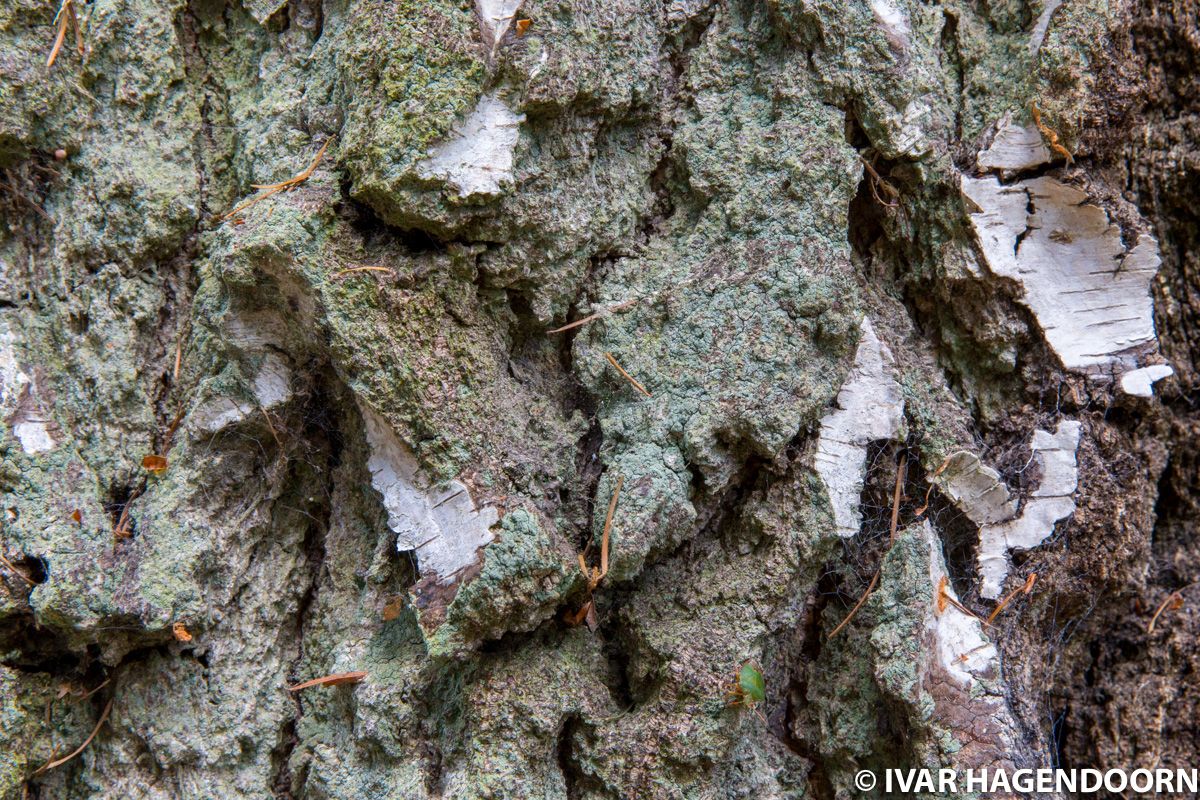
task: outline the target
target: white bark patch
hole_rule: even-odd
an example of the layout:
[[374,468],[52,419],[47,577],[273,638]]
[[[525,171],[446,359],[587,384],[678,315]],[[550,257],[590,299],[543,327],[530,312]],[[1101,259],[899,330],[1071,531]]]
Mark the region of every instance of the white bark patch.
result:
[[860,500],[866,471],[867,446],[871,441],[896,439],[900,433],[904,405],[900,386],[894,379],[894,359],[888,347],[878,339],[868,318],[864,317],[861,327],[862,333],[852,368],[836,399],[837,408],[822,419],[814,465],[825,485],[831,501],[837,533],[844,538],[857,535],[861,526]]
[[1030,38],[1029,51],[1031,55],[1036,55],[1040,50],[1048,30],[1054,12],[1060,7],[1062,0],[1045,0],[1045,5],[1035,24]]
[[1135,396],[1148,398],[1153,396],[1153,384],[1159,380],[1170,376],[1175,373],[1169,365],[1160,364],[1149,366],[1126,373],[1122,376],[1120,385],[1123,392]]
[[270,410],[287,402],[292,396],[292,371],[283,357],[276,351],[287,338],[286,325],[281,319],[271,313],[231,315],[224,324],[227,341],[247,357],[259,356],[258,366],[252,381],[251,393],[253,400],[230,397],[214,397],[200,404],[190,415],[190,423],[212,434],[264,410]]
[[[940,540],[929,521],[925,519],[922,531],[929,550],[929,574],[932,588],[930,612],[927,624],[933,635],[936,658],[944,670],[963,687],[970,687],[976,679],[998,676],[998,655],[994,645],[984,637],[981,622],[976,618],[968,615],[949,604],[940,613],[937,609],[937,589],[947,574]],[[955,601],[960,600],[947,579],[944,592]]]
[[926,134],[929,129],[931,108],[923,99],[916,99],[908,103],[899,122],[900,129],[894,143],[895,150],[900,155],[912,158],[917,158],[930,150],[931,144]]
[[476,195],[498,195],[501,191],[502,183],[511,181],[514,161],[513,155],[519,136],[519,126],[525,119],[525,115],[514,113],[495,93],[481,97],[477,105],[446,142],[435,147],[426,158],[417,165],[418,174],[424,179],[440,179],[454,187],[461,198]]
[[999,123],[996,133],[990,146],[977,155],[977,165],[981,171],[1000,171],[1003,175],[1029,169],[1051,162],[1051,155],[1043,140],[1041,133],[1035,126],[1024,126],[1014,125],[1011,121],[1011,115],[1006,115]]
[[1078,474],[1076,457],[1081,428],[1079,421],[1061,421],[1055,433],[1035,429],[1031,450],[1041,475],[1039,486],[1020,509],[996,471],[982,463],[976,455],[965,451],[954,454],[935,480],[944,492],[966,516],[980,528],[980,545],[978,561],[981,578],[981,596],[990,600],[998,597],[1008,572],[1008,551],[1015,548],[1032,549],[1051,535],[1056,523],[1074,514]]
[[911,29],[907,15],[890,0],[870,0],[870,6],[877,22],[881,26],[889,43],[894,50],[901,52],[908,50]]
[[1119,229],[1104,210],[1087,202],[1085,193],[1047,176],[1004,186],[994,177],[962,177],[962,192],[980,209],[969,216],[988,266],[994,274],[1015,281],[1023,288],[1023,302],[1034,313],[1047,341],[1067,369],[1101,380],[1110,380],[1139,367],[1139,360],[1157,349],[1150,285],[1160,263],[1155,239],[1142,233],[1133,248],[1125,250]]
[[37,396],[35,381],[22,368],[16,349],[17,338],[9,328],[3,326],[0,330],[0,414],[9,425],[12,435],[16,438],[27,455],[35,455],[53,450],[58,444],[51,432],[52,423]]
[[287,401],[292,395],[290,386],[291,371],[281,358],[272,352],[265,356],[254,379],[252,392],[255,403],[246,402],[230,397],[216,397],[201,404],[192,414],[192,423],[207,431],[214,433],[243,420],[252,414],[271,409]]
[[388,514],[388,525],[397,535],[397,550],[416,552],[422,576],[436,576],[440,583],[451,584],[458,573],[476,562],[478,550],[494,540],[490,529],[499,519],[495,507],[476,508],[468,488],[458,480],[436,486],[426,479],[415,456],[395,434],[386,421],[372,410],[360,404],[370,451],[368,466],[374,487],[381,495]]
[[978,526],[1003,522],[1016,516],[1018,505],[996,471],[982,463],[978,456],[970,452],[962,451],[952,455],[937,480],[943,491],[968,518]]
[[517,13],[523,4],[523,0],[476,0],[476,9],[479,19],[481,39],[490,53],[495,54],[496,49],[511,25]]

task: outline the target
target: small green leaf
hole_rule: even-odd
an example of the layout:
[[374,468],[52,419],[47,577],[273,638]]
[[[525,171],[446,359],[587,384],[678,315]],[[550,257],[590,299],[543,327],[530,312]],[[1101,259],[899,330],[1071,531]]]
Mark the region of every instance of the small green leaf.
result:
[[738,675],[738,684],[746,699],[753,702],[761,702],[765,700],[765,683],[761,671],[750,663],[746,663],[741,668]]

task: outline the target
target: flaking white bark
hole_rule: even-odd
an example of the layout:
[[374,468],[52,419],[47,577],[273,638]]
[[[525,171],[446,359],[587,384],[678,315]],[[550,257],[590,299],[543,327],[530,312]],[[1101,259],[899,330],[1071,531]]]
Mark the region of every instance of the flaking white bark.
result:
[[841,537],[855,536],[861,527],[860,501],[866,469],[867,445],[872,441],[897,439],[900,433],[904,405],[901,388],[894,378],[894,359],[886,345],[879,340],[868,318],[864,317],[861,326],[862,334],[851,370],[836,399],[837,408],[822,419],[814,465],[825,485],[831,501],[836,530]]
[[227,340],[237,350],[258,361],[251,388],[253,402],[234,397],[219,396],[208,399],[192,412],[191,424],[210,432],[217,432],[263,410],[268,411],[287,402],[292,396],[292,370],[279,352],[287,335],[284,322],[270,314],[248,315],[234,314],[226,322]]
[[462,570],[476,562],[479,549],[491,542],[494,536],[490,529],[499,520],[495,507],[477,508],[466,485],[456,480],[436,486],[424,476],[416,458],[380,415],[360,403],[371,454],[368,463],[373,486],[381,495],[388,514],[388,525],[397,534],[397,549],[402,552],[415,552],[422,576],[435,576],[442,583],[451,583]]
[[1053,434],[1040,430],[1035,431],[1031,447],[1035,463],[1040,467],[1041,478],[1039,486],[1025,503],[1018,517],[996,524],[981,527],[978,561],[982,582],[980,593],[982,597],[993,599],[998,598],[1008,571],[1008,552],[1013,549],[1030,549],[1040,544],[1053,533],[1056,523],[1072,515],[1076,508],[1073,496],[1077,487],[1078,474],[1076,457],[1081,428],[1079,421],[1062,421]]
[[1121,378],[1121,390],[1127,394],[1135,396],[1148,398],[1153,396],[1153,384],[1160,380],[1172,375],[1174,371],[1170,366],[1163,364],[1157,364],[1131,371],[1124,374]]
[[494,55],[496,49],[511,25],[524,0],[476,0],[476,9],[479,19],[481,38],[488,51]]
[[435,147],[426,158],[417,165],[418,174],[424,179],[441,179],[455,188],[460,197],[500,194],[503,182],[511,181],[514,161],[514,151],[519,138],[519,126],[525,119],[525,115],[514,113],[495,93],[482,96],[474,109],[456,129],[447,141]]
[[1060,6],[1063,0],[1045,0],[1044,6],[1034,26],[1030,39],[1029,50],[1031,54],[1036,55],[1040,50],[1047,33],[1054,13]]
[[51,432],[51,422],[38,396],[35,380],[22,368],[17,350],[17,338],[8,327],[0,328],[0,417],[9,425],[12,435],[16,438],[27,455],[35,455],[53,450],[57,443]]
[[1006,521],[1016,515],[1018,507],[1016,500],[1012,498],[1007,487],[1000,479],[999,473],[984,464],[977,455],[966,451],[961,451],[951,456],[937,480],[942,490],[971,521],[980,526]]
[[1050,153],[1039,130],[1034,126],[1020,126],[1012,123],[1011,114],[1007,114],[998,123],[996,132],[990,146],[980,152],[977,157],[977,165],[981,171],[998,171],[1005,175],[1029,169],[1049,163],[1051,159]]
[[1009,569],[1008,551],[1015,548],[1029,549],[1038,545],[1051,535],[1057,523],[1075,512],[1074,496],[1077,486],[1076,453],[1080,436],[1081,422],[1061,421],[1054,433],[1036,429],[1031,446],[1033,460],[1039,468],[1041,480],[1021,509],[995,470],[983,464],[977,455],[964,451],[953,454],[936,480],[942,490],[968,518],[981,528],[978,562],[981,579],[980,596],[991,599],[998,597]]
[[1088,202],[1086,194],[1053,178],[1041,177],[1004,186],[996,177],[962,177],[962,192],[979,209],[969,215],[989,269],[996,275],[1016,281],[1023,289],[1022,301],[1034,313],[1046,339],[1067,369],[1101,380],[1110,380],[1141,367],[1157,350],[1150,285],[1160,263],[1155,239],[1143,233],[1131,249],[1124,248],[1120,230],[1102,209]]
[[[927,617],[927,627],[933,633],[934,652],[941,667],[962,686],[969,687],[978,679],[994,678],[998,676],[999,659],[995,646],[984,637],[980,621],[949,604],[941,611],[937,611],[937,590],[947,574],[941,541],[928,519],[923,522],[923,537],[929,550],[929,565],[931,588],[930,612]],[[954,601],[960,600],[948,580],[943,591]]]

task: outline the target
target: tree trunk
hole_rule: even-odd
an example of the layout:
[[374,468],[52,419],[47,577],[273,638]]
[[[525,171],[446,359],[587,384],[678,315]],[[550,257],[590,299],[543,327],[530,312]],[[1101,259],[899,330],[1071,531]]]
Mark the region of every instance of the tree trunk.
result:
[[178,0],[8,0],[0,10],[0,497],[0,798],[840,798],[863,795],[857,773],[895,768],[1193,768],[1196,763],[1199,450],[1200,192],[1200,9],[1194,0],[670,0]]

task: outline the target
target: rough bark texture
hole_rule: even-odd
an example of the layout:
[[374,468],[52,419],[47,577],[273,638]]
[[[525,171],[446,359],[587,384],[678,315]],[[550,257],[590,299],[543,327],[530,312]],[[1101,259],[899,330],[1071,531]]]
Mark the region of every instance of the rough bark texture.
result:
[[[1194,767],[1197,757],[1199,596],[1200,390],[1200,9],[1193,0],[478,0],[80,0],[53,66],[56,2],[11,0],[0,4],[0,555],[0,798],[844,798],[858,769],[909,766]],[[726,703],[733,675],[748,660],[762,667],[767,697],[755,712]],[[617,481],[608,574],[591,590],[577,555],[595,567]],[[359,669],[364,681],[287,693],[288,684]],[[308,178],[245,208],[259,185],[301,176],[325,147]],[[984,625],[943,597],[983,617],[1036,573],[1033,584]],[[86,750],[60,767],[38,768],[72,751],[97,729]],[[848,625],[831,635],[869,586],[874,590]]]

